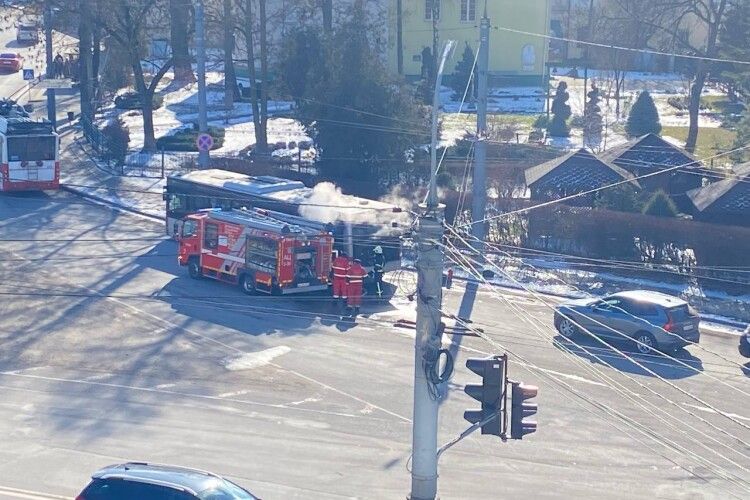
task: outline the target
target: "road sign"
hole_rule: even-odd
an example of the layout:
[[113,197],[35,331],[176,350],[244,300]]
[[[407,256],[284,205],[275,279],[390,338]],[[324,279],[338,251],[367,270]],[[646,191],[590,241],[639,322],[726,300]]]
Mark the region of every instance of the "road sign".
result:
[[23,80],[26,81],[30,81],[34,80],[34,70],[32,69],[23,69],[22,74],[23,72]]
[[197,136],[196,143],[199,151],[209,151],[213,147],[214,143],[212,136],[206,133],[203,133]]

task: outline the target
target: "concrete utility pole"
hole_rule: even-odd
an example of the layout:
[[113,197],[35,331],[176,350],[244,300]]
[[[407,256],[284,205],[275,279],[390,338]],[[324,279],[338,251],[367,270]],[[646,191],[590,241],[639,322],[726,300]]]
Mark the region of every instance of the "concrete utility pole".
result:
[[[206,73],[205,60],[206,56],[205,49],[205,23],[204,4],[203,0],[197,0],[197,4],[195,8],[195,23],[196,41],[198,81],[199,132],[203,134],[208,132],[207,119],[206,77]],[[209,164],[209,152],[201,150],[198,157],[199,167],[203,169],[208,168]]]
[[[54,72],[53,49],[52,24],[52,8],[50,0],[45,1],[43,18],[45,31],[46,69],[45,79],[53,79],[55,76]],[[47,88],[47,101],[48,119],[56,129],[56,93],[54,88]]]
[[486,178],[486,150],[488,83],[489,44],[490,26],[490,21],[487,15],[486,1],[485,8],[480,24],[480,44],[477,64],[478,68],[478,84],[477,123],[474,168],[472,188],[472,235],[477,238],[477,249],[481,251],[486,234],[486,220],[485,222],[487,185]]
[[416,265],[418,277],[417,286],[417,316],[414,365],[414,398],[413,419],[412,476],[410,500],[434,500],[437,494],[437,434],[439,401],[436,388],[427,377],[427,370],[439,370],[439,350],[441,346],[439,327],[441,320],[443,258],[441,243],[443,235],[443,206],[438,203],[436,182],[437,170],[437,128],[439,108],[439,92],[443,70],[447,59],[452,52],[455,42],[449,41],[445,44],[436,77],[432,113],[431,174],[428,196],[422,209],[416,234],[418,255]]
[[[588,89],[588,72],[590,63],[589,56],[590,52],[589,51],[590,46],[587,44],[584,50],[585,51],[584,84],[583,100],[584,100],[583,116],[586,117],[587,113],[586,101]],[[591,42],[592,36],[593,14],[594,0],[590,0],[588,14],[586,42]]]

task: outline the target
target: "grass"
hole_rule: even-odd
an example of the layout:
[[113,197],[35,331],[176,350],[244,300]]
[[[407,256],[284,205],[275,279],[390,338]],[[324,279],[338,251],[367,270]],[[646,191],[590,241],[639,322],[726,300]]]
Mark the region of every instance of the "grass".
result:
[[[736,131],[723,128],[705,128],[700,128],[697,141],[695,155],[699,159],[707,158],[731,149],[736,137]],[[669,136],[684,142],[687,138],[688,131],[688,127],[672,126],[666,126],[662,128],[662,135]]]

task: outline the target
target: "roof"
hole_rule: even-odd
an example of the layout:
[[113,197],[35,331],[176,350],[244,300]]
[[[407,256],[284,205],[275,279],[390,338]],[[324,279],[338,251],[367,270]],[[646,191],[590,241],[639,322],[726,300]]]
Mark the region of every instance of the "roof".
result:
[[647,134],[610,149],[600,155],[601,159],[631,171],[638,169],[646,169],[659,170],[666,168],[680,166],[700,166],[700,162],[693,155],[669,142],[655,134]]
[[296,234],[317,235],[321,232],[320,228],[314,228],[307,225],[302,226],[294,224],[293,220],[285,220],[281,216],[277,217],[267,211],[255,209],[245,210],[224,210],[218,208],[214,209],[207,209],[202,212],[214,219],[262,230],[280,233],[287,231],[291,234]]
[[636,187],[640,187],[638,183],[629,172],[617,166],[597,158],[594,154],[584,149],[579,149],[560,157],[530,168],[525,170],[526,183],[529,187],[538,182],[559,168],[571,164],[578,164],[590,169],[597,169],[612,173],[624,180],[629,179],[632,185]]
[[687,194],[693,204],[698,211],[702,212],[739,186],[748,187],[748,192],[747,197],[750,201],[750,186],[746,183],[750,182],[750,162],[748,162],[734,167],[734,176],[726,179],[724,179],[690,191]]
[[103,468],[92,475],[92,479],[121,478],[166,484],[186,488],[195,493],[201,492],[224,482],[222,478],[208,472],[173,466],[132,462],[123,464],[111,465]]
[[246,194],[256,196],[262,196],[278,191],[287,191],[291,189],[296,189],[305,188],[304,183],[272,176],[254,176],[217,169],[208,169],[206,170],[198,170],[186,173],[178,174],[176,177],[193,182],[215,187],[222,188],[241,194]]
[[11,135],[51,135],[55,133],[54,128],[50,121],[35,121],[26,117],[12,117],[0,116],[0,133],[10,136]]
[[631,290],[614,293],[609,297],[619,297],[636,301],[645,301],[667,308],[682,306],[688,304],[683,299],[659,292],[647,290]]

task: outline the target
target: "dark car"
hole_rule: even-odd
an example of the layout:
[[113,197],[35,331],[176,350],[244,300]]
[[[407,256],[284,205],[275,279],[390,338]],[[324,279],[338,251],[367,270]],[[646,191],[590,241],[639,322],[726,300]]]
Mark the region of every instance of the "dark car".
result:
[[600,337],[618,341],[632,339],[638,351],[645,354],[653,350],[670,351],[699,342],[700,335],[699,330],[700,316],[689,304],[680,298],[657,292],[642,290],[636,290],[616,293],[600,299],[585,299],[568,301],[556,307],[554,318],[555,326],[563,337],[573,338],[584,330]]
[[749,324],[742,335],[741,335],[738,348],[741,355],[746,358],[750,358],[750,326]]
[[259,500],[240,486],[212,473],[194,469],[165,465],[160,465],[136,462],[108,466],[98,471],[92,476],[92,480],[75,500]]
[[[140,94],[136,91],[127,91],[116,96],[114,100],[115,107],[119,109],[134,110],[142,109],[142,104]],[[152,105],[153,109],[157,109],[161,107],[162,103],[162,98],[157,94],[155,94],[152,101]]]

